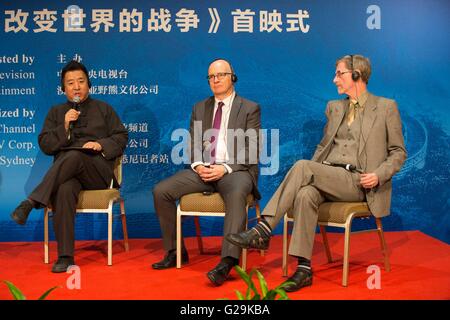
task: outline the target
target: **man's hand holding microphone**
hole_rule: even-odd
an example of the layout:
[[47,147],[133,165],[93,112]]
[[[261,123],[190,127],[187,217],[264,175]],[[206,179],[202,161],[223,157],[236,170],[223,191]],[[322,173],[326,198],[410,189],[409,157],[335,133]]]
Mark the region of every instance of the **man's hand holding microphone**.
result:
[[[68,130],[71,135],[71,131],[73,130],[74,122],[78,120],[78,118],[81,113],[79,110],[80,97],[76,95],[73,99],[73,106],[70,110],[66,112],[64,125],[67,132]],[[102,150],[102,146],[97,142],[93,141],[90,141],[85,143],[82,147],[87,149],[91,149],[96,151],[100,151]]]
[[81,112],[77,109],[79,109],[80,96],[75,96],[73,99],[73,106],[70,110],[66,112],[65,117],[65,123],[64,121],[65,130],[68,131],[73,129],[73,122],[77,120]]

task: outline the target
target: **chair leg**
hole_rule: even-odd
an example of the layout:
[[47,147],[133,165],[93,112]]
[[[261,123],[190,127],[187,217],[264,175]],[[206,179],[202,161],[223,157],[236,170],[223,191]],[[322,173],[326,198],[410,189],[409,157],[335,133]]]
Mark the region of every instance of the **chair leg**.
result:
[[343,271],[342,286],[346,287],[348,283],[349,263],[350,240],[351,230],[351,220],[347,221],[345,229],[345,237],[343,267]]
[[179,205],[178,206],[177,210],[176,227],[176,268],[181,268],[181,215]]
[[[256,202],[255,207],[255,209],[257,220],[259,223],[261,219],[261,214],[259,202]],[[264,250],[260,250],[260,254],[263,258],[265,254],[265,251]]]
[[203,254],[204,252],[203,243],[201,235],[200,221],[198,216],[194,216],[194,220],[196,232],[197,241],[200,254]]
[[376,218],[377,230],[377,231],[379,238],[384,259],[385,269],[388,273],[390,270],[390,264],[388,251],[386,243],[382,226],[381,218]]
[[260,206],[258,202],[256,202],[255,207],[256,215],[258,222],[260,221],[261,217]]
[[108,266],[111,266],[112,264],[112,225],[113,221],[112,212],[112,205],[110,205],[109,208],[110,208],[108,214]]
[[124,243],[125,251],[129,251],[128,234],[127,230],[126,217],[124,204],[124,200],[122,199],[121,198],[120,203],[121,217],[123,232],[124,239]]
[[246,271],[247,267],[247,249],[242,249],[242,254],[241,252],[242,258],[242,266],[241,266],[244,271]]
[[321,225],[320,226],[320,231],[322,236],[325,249],[328,261],[328,263],[332,263],[332,258],[327,237],[327,234],[325,226]]
[[[242,262],[241,267],[244,271],[246,271],[247,265],[247,249],[242,249],[241,254],[241,258]],[[245,229],[246,231],[248,228],[248,211],[249,207],[247,204],[246,208],[246,212]]]
[[287,215],[284,216],[283,233],[283,243],[282,262],[282,273],[284,277],[287,277],[288,271],[287,261],[288,255],[288,224]]
[[49,224],[48,226],[49,220],[49,212],[48,208],[45,208],[44,211],[44,263],[48,264],[49,262]]

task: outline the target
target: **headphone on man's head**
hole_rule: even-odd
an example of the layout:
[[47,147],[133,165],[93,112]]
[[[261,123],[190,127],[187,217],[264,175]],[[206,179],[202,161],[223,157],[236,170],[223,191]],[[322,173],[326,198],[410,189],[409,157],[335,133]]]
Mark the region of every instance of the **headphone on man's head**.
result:
[[222,60],[228,63],[230,67],[231,73],[231,79],[232,83],[236,83],[238,80],[238,78],[234,71],[234,69],[230,62],[228,60],[221,58],[217,58],[210,62],[209,66],[213,63],[217,61]]
[[353,54],[351,55],[350,56],[351,61],[350,59],[351,68],[350,68],[352,72],[351,76],[353,81],[355,82],[359,80],[361,76],[361,75],[360,71],[354,69],[354,64],[353,59],[354,61],[354,56]]

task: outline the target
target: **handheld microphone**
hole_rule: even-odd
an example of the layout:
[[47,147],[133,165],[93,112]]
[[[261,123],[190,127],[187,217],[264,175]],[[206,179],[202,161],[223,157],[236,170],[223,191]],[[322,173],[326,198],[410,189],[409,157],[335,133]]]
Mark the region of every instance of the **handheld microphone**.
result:
[[339,167],[343,168],[348,171],[355,171],[359,173],[362,173],[362,171],[356,168],[357,167],[351,164],[345,164],[333,163],[326,161],[322,161],[322,165],[323,164],[331,166]]
[[[79,104],[80,100],[81,100],[79,96],[75,96],[72,101],[72,108],[76,110],[77,111],[79,111]],[[69,129],[72,130],[74,125],[74,121],[71,121],[69,125]]]
[[212,145],[210,141],[209,140],[205,140],[203,143],[203,152],[204,166],[206,167],[210,167],[211,161],[211,149]]

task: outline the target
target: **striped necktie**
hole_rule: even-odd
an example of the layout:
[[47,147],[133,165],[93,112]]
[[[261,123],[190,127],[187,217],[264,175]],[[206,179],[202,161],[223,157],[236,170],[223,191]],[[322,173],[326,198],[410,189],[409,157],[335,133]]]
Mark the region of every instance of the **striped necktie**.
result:
[[357,113],[358,112],[360,107],[358,103],[358,102],[354,103],[350,103],[349,106],[349,111],[347,119],[347,123],[349,127],[352,124],[356,117]]

